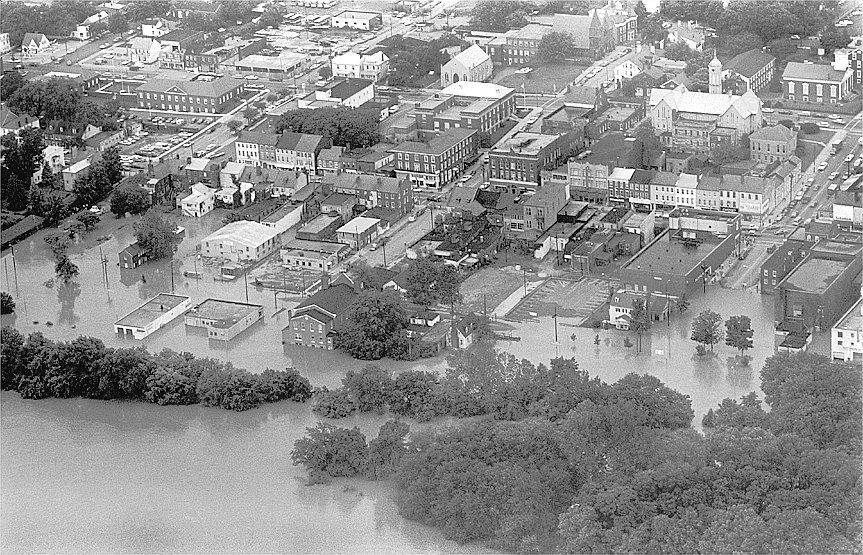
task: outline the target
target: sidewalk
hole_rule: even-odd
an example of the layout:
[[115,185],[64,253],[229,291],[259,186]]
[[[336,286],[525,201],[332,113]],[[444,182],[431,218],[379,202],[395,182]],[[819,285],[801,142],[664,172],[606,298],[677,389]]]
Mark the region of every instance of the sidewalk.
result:
[[494,319],[500,319],[505,317],[518,303],[529,295],[546,281],[544,278],[543,280],[527,282],[526,287],[520,287],[499,304],[489,315]]

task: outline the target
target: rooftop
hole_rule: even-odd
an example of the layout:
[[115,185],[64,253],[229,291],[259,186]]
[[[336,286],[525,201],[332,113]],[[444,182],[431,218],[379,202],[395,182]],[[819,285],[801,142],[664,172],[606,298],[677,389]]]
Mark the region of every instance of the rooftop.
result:
[[230,77],[224,76],[211,81],[195,80],[188,81],[173,79],[162,79],[158,78],[150,79],[138,88],[138,92],[175,93],[214,98],[219,97],[244,85],[243,81]]
[[336,230],[339,233],[361,234],[378,225],[380,221],[379,219],[359,216],[351,220]]
[[863,298],[861,298],[851,307],[833,327],[838,329],[847,330],[859,330],[863,329]]
[[220,328],[229,328],[249,315],[262,309],[261,305],[221,300],[209,298],[204,301],[190,310],[187,316],[194,316],[212,321],[207,327]]
[[313,252],[325,254],[335,254],[349,248],[348,246],[342,243],[323,241],[318,241],[299,239],[294,239],[284,244],[281,250],[309,252]]
[[450,95],[462,97],[483,98],[501,99],[514,92],[514,89],[496,84],[483,82],[460,81],[448,86],[439,93],[445,95]]
[[405,141],[393,147],[392,152],[407,152],[440,155],[452,148],[461,141],[477,133],[474,129],[456,128],[444,132],[432,139],[427,143],[415,141]]
[[115,325],[131,327],[142,328],[151,323],[164,313],[169,311],[191,298],[187,296],[177,295],[164,293],[160,293],[117,321]]
[[[666,230],[651,243],[626,263],[623,268],[645,271],[655,274],[661,273],[679,275],[686,275],[703,261],[717,245],[716,241],[708,240],[699,243],[693,242],[685,242],[672,237],[671,230]],[[709,233],[697,232],[698,239],[711,239],[715,236]]]
[[767,126],[762,128],[754,132],[750,135],[750,140],[792,141],[795,135],[795,132],[781,124],[775,124],[777,125]]
[[793,79],[834,82],[838,83],[842,81],[846,72],[835,70],[830,64],[809,64],[798,62],[789,62],[786,67],[782,75],[782,80]]
[[733,71],[747,78],[753,77],[757,72],[761,70],[777,58],[759,49],[753,49],[737,55],[728,62],[723,69]]
[[335,222],[341,220],[341,216],[337,215],[324,214],[320,214],[301,227],[299,232],[315,234],[319,233]]
[[584,153],[580,154],[575,163],[585,163],[597,165],[602,164],[613,164],[616,166],[624,165],[628,159],[634,145],[634,139],[628,138],[622,133],[614,132],[608,134],[590,147],[590,152],[587,156],[583,156]]
[[478,45],[474,44],[469,47],[452,58],[452,60],[458,61],[468,69],[474,68],[485,62],[490,60],[489,55]]
[[202,239],[202,242],[219,242],[227,240],[250,246],[257,246],[275,238],[280,234],[275,229],[256,222],[242,220],[230,223]]
[[542,150],[555,142],[560,136],[528,132],[518,132],[510,138],[498,144],[492,151],[493,154],[506,154],[510,152],[517,152],[521,154],[534,155],[538,155]]
[[369,87],[373,87],[373,82],[370,80],[354,78],[346,78],[335,83],[329,87],[330,97],[342,100],[345,100],[350,98]]
[[383,15],[379,12],[362,11],[354,10],[345,10],[332,17],[335,18],[345,18],[363,20],[371,20],[377,17],[381,17]]
[[355,205],[357,200],[355,196],[343,193],[333,193],[322,201],[320,205],[340,206],[344,206],[348,205],[352,207]]
[[345,284],[336,284],[321,290],[302,302],[294,309],[295,313],[300,310],[309,307],[316,307],[325,311],[331,315],[336,315],[347,309],[356,298],[357,294],[352,287]]
[[[354,189],[362,191],[376,191],[390,193],[399,193],[400,180],[397,178],[364,174],[360,174],[338,173],[339,174],[328,174],[323,177],[323,183],[329,183],[338,189]],[[369,153],[372,158],[380,158],[380,154]]]
[[836,279],[852,261],[848,260],[838,261],[811,256],[805,260],[786,277],[783,283],[798,290],[810,292],[818,294],[826,292]]

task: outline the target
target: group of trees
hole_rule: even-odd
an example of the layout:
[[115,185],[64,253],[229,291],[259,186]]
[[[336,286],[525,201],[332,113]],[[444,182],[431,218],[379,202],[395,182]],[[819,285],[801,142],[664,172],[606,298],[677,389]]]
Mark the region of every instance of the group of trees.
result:
[[128,213],[135,215],[145,213],[151,205],[149,194],[146,190],[138,186],[126,186],[115,189],[110,199],[110,211],[118,217],[120,217]]
[[28,128],[22,129],[19,135],[9,133],[0,138],[0,147],[3,151],[2,164],[0,164],[0,180],[3,190],[3,201],[11,210],[18,211],[26,208],[33,175],[39,169],[43,162],[43,151],[45,147],[42,131],[37,128]]
[[154,356],[142,348],[107,348],[99,339],[82,336],[70,342],[57,342],[46,338],[40,333],[32,333],[26,338],[14,328],[4,327],[2,331],[0,362],[0,386],[4,390],[16,390],[25,398],[39,399],[52,397],[138,400],[163,405],[203,404],[238,411],[254,408],[266,402],[285,400],[304,402],[311,397],[311,387],[307,379],[291,369],[283,371],[266,370],[260,374],[253,374],[215,359],[194,357],[191,353],[177,353],[166,349]]
[[360,108],[356,109],[337,107],[338,108],[304,109],[289,110],[281,116],[276,125],[276,132],[281,133],[286,131],[319,134],[330,140],[334,145],[355,148],[365,148],[380,142],[378,127],[380,115],[377,110]]
[[86,122],[107,129],[115,129],[117,104],[100,105],[85,98],[82,92],[67,80],[55,78],[54,79],[26,81],[22,83],[5,99],[9,107],[14,113],[23,113],[40,118],[40,121],[47,123],[53,120],[60,120],[70,122]]
[[440,303],[451,306],[461,301],[459,289],[461,277],[456,269],[436,257],[429,257],[423,256],[410,261],[406,271],[406,295],[409,300],[424,307],[428,307]]
[[[502,356],[500,365],[475,352],[462,353],[462,361],[452,361],[445,378],[415,372],[401,374],[394,380],[374,368],[346,378],[356,404],[365,403],[368,410],[382,411],[381,391],[389,387],[390,411],[400,416],[416,417],[429,411],[425,405],[436,403],[448,407],[450,416],[494,416],[412,434],[406,442],[407,426],[388,422],[380,434],[386,441],[386,456],[371,457],[371,447],[359,431],[321,424],[295,444],[293,463],[306,465],[316,482],[328,476],[367,476],[381,459],[395,464],[396,498],[402,515],[440,528],[446,536],[459,541],[484,541],[504,551],[594,553],[853,552],[860,539],[861,381],[860,370],[851,365],[808,354],[781,354],[769,359],[760,374],[770,413],[763,409],[755,393],[739,401],[724,400],[717,409],[707,412],[703,435],[689,428],[693,415],[688,398],[666,387],[654,377],[631,374],[612,385],[591,378],[573,360],[552,360],[550,368]],[[414,413],[408,407],[420,405],[425,412]]]
[[552,32],[543,36],[537,48],[537,59],[548,62],[558,62],[576,57],[577,51],[575,47],[574,38],[570,33],[560,32]]
[[740,351],[741,355],[745,355],[745,351],[752,348],[754,332],[751,327],[751,321],[749,317],[744,315],[731,317],[725,321],[725,331],[721,328],[723,321],[721,315],[709,309],[700,313],[691,323],[691,339],[698,344],[697,348],[698,354],[702,355],[706,353],[705,345],[709,345],[711,352],[713,351],[713,346],[725,339],[727,345]]
[[91,166],[84,175],[76,179],[73,187],[78,199],[78,205],[88,207],[104,199],[110,194],[114,187],[123,177],[119,151],[117,147],[110,147],[103,152],[100,160]]
[[390,59],[390,67],[387,83],[392,86],[413,87],[421,87],[426,86],[440,75],[440,67],[449,60],[449,56],[443,49],[451,46],[464,45],[463,41],[452,35],[444,35],[425,43],[419,42],[414,39],[397,36],[392,38],[388,43],[386,52]]
[[408,337],[407,331],[408,319],[398,298],[392,293],[373,290],[364,290],[348,311],[344,324],[335,338],[334,347],[343,350],[355,358],[363,360],[376,360],[386,357],[402,360],[415,360],[426,355],[417,339]]
[[149,213],[134,224],[134,235],[138,244],[142,248],[149,260],[154,260],[172,256],[183,238],[174,232],[175,226],[164,218],[154,213]]
[[471,27],[487,31],[504,32],[510,29],[523,27],[527,24],[529,15],[536,7],[527,2],[518,0],[484,0],[475,4],[471,12]]
[[96,4],[74,0],[60,0],[47,4],[40,4],[34,5],[11,1],[0,2],[0,9],[4,14],[0,22],[0,32],[8,32],[10,36],[10,43],[14,46],[20,45],[24,34],[30,32],[42,33],[50,37],[69,36],[79,23],[98,11]]

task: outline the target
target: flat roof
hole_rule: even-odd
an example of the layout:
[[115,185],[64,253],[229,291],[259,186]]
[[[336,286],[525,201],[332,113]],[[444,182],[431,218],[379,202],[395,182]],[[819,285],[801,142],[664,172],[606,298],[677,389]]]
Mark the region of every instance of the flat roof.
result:
[[502,142],[492,150],[492,154],[500,154],[504,155],[513,152],[517,152],[523,154],[535,155],[558,139],[560,135],[554,134],[545,134],[520,131],[516,133],[510,138]]
[[500,99],[505,97],[514,91],[514,89],[493,83],[466,81],[459,81],[443,89],[439,94],[446,95],[450,95],[463,97],[484,98]]
[[163,314],[175,308],[191,298],[187,296],[160,293],[120,319],[114,324],[127,327],[143,328],[154,321]]
[[851,262],[851,260],[836,261],[817,257],[809,257],[788,275],[783,282],[799,290],[815,293],[824,293]]
[[217,328],[230,328],[243,318],[256,311],[262,309],[262,305],[243,303],[209,298],[191,309],[186,316],[193,316],[216,321],[210,326]]
[[301,227],[299,231],[305,233],[319,233],[334,222],[340,219],[340,215],[320,214]]
[[318,241],[299,239],[295,239],[288,242],[282,247],[281,251],[294,251],[313,252],[327,254],[337,254],[343,250],[348,249],[348,245],[341,243],[322,241]]
[[337,232],[344,233],[350,233],[355,234],[364,232],[379,224],[380,220],[375,218],[371,218],[360,216],[351,220],[336,230]]
[[[626,263],[624,268],[657,273],[666,273],[680,275],[686,275],[695,267],[699,265],[719,244],[715,241],[706,241],[699,243],[685,243],[679,240],[671,238],[671,230],[667,229],[656,239]],[[699,238],[713,237],[711,233],[696,233]]]

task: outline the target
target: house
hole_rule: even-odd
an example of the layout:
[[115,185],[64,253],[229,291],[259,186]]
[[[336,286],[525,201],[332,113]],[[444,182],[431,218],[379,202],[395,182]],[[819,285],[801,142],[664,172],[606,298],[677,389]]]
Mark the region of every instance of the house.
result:
[[750,90],[757,93],[770,83],[774,75],[776,58],[760,49],[753,49],[737,55],[726,64],[722,76],[735,75],[739,77],[745,85],[745,90],[735,92],[741,93]]
[[100,11],[86,18],[81,24],[77,25],[76,29],[71,33],[71,37],[83,41],[92,39],[91,28],[94,24],[102,22],[110,17],[109,13],[105,11]]
[[65,149],[55,145],[48,145],[43,150],[43,157],[44,163],[52,174],[60,172],[66,164],[65,155]]
[[0,136],[4,136],[9,133],[13,133],[17,135],[22,130],[26,128],[32,128],[36,129],[40,127],[39,119],[25,114],[18,115],[10,110],[5,102],[0,102]]
[[394,210],[399,218],[409,214],[414,208],[413,190],[410,181],[406,179],[359,174],[338,173],[325,175],[322,180],[322,184],[331,185],[333,192],[354,196],[354,204],[361,204],[369,209],[380,207]]
[[208,338],[213,339],[227,341],[232,339],[250,327],[255,323],[263,319],[263,307],[259,305],[208,298],[188,311],[185,315],[184,320],[186,326],[206,328]]
[[844,71],[848,69],[852,70],[852,81],[851,85],[852,89],[857,89],[863,82],[863,38],[859,37],[854,37],[846,48],[836,49],[834,52],[834,57],[833,68],[839,71]]
[[167,34],[170,32],[166,21],[160,18],[155,18],[151,19],[147,19],[141,22],[141,36],[144,37],[157,38]]
[[134,242],[119,252],[119,264],[122,269],[134,269],[149,261],[143,248],[136,242]]
[[613,73],[615,82],[619,83],[624,79],[632,79],[641,73],[642,71],[641,67],[631,60],[626,60],[622,63],[615,67]]
[[204,80],[200,78],[193,80],[187,80],[152,78],[136,89],[138,99],[137,107],[143,109],[157,109],[198,113],[221,113],[227,106],[237,102],[245,89],[245,81],[226,76],[220,77],[210,80]]
[[132,62],[147,64],[155,63],[158,59],[161,52],[161,45],[159,41],[153,38],[143,37],[135,37],[129,41],[127,49],[127,55]]
[[279,232],[275,229],[260,223],[245,220],[229,223],[201,240],[201,254],[206,257],[225,258],[237,261],[259,261],[278,249],[279,245]]
[[160,293],[120,319],[114,325],[115,333],[121,338],[141,340],[162,328],[191,308],[191,300],[188,296]]
[[329,145],[322,135],[287,132],[278,135],[273,133],[250,131],[243,131],[235,142],[236,161],[242,163],[253,166],[262,166],[266,168],[279,168],[305,171],[312,174],[316,173],[317,158],[319,153]]
[[684,22],[680,21],[675,21],[668,29],[667,42],[672,43],[677,43],[681,42],[687,45],[691,50],[698,51],[702,51],[706,36],[703,28],[695,22],[691,21]]
[[441,66],[441,88],[445,88],[451,84],[460,81],[469,81],[478,82],[490,80],[493,72],[493,62],[487,53],[479,46],[474,44],[458,54]]
[[121,129],[114,131],[102,131],[85,140],[84,143],[87,148],[91,148],[99,152],[103,152],[110,148],[119,144],[124,138],[124,133]]
[[193,217],[200,217],[212,211],[215,207],[215,190],[208,187],[202,183],[192,185],[190,194],[184,197],[179,200],[180,207],[183,215]]
[[405,269],[391,278],[390,280],[384,283],[383,290],[388,291],[393,291],[399,294],[403,298],[407,292],[408,282],[408,270]]
[[337,192],[328,196],[321,202],[320,207],[322,214],[338,215],[345,221],[349,220],[353,217],[354,207],[358,203],[356,195]]
[[460,349],[467,349],[474,343],[476,334],[476,327],[473,323],[469,323],[463,319],[460,323],[453,325],[453,336],[452,345]]
[[382,14],[378,12],[346,10],[332,16],[330,25],[334,28],[347,28],[365,31],[372,31],[382,26]]
[[80,146],[88,139],[96,135],[101,132],[101,128],[86,122],[73,122],[57,120],[52,120],[44,130],[43,135],[46,144],[66,147],[71,146]]
[[332,75],[337,78],[356,78],[370,80],[374,82],[380,81],[387,75],[389,68],[389,58],[385,53],[381,51],[370,54],[360,54],[350,51],[333,57],[331,61],[331,65]]
[[836,360],[842,360],[859,364],[863,359],[863,299],[858,299],[856,303],[847,311],[831,329],[831,359]]
[[378,237],[380,230],[380,219],[364,217],[360,216],[349,221],[336,230],[336,234],[339,242],[349,245],[356,250],[360,250],[365,246],[370,244]]
[[64,184],[64,190],[71,192],[74,191],[75,182],[88,174],[91,166],[91,162],[89,158],[85,158],[62,170],[62,176]]
[[616,329],[623,330],[629,330],[632,322],[633,303],[637,300],[645,301],[645,296],[639,293],[618,289],[612,296],[609,302],[609,321]]
[[461,173],[467,165],[469,160],[476,156],[478,145],[478,132],[474,130],[455,128],[444,132],[427,142],[406,141],[390,149],[395,155],[395,166],[396,176],[401,179],[407,179],[414,184],[439,188],[451,181]]
[[5,33],[0,33],[0,54],[4,54],[12,50],[9,32]]
[[298,305],[292,312],[288,325],[282,331],[282,344],[288,344],[332,350],[334,337],[338,330],[345,322],[348,312],[359,294],[347,284],[337,284],[322,289]]
[[771,126],[764,127],[749,135],[750,147],[750,158],[762,162],[769,163],[786,160],[795,154],[797,146],[797,132],[779,123]]
[[46,51],[50,48],[50,41],[44,34],[38,33],[25,33],[22,42],[21,47],[22,57],[28,57],[36,55]]
[[788,62],[782,76],[784,97],[793,101],[825,103],[837,103],[842,101],[851,93],[852,71],[850,67],[843,71],[834,69],[830,64],[820,64],[793,62]]

